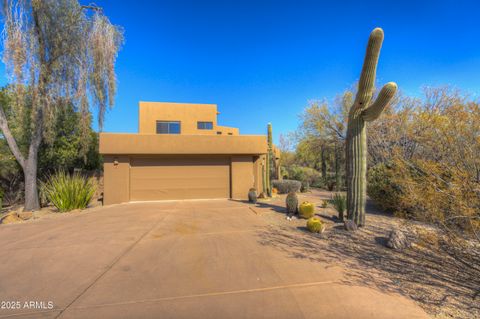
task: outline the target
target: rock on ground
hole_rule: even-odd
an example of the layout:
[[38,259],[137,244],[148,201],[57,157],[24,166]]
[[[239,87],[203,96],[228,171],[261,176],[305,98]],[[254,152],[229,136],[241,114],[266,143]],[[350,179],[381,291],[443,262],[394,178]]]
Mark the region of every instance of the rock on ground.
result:
[[389,248],[396,250],[400,250],[406,248],[411,247],[411,242],[407,237],[404,232],[401,231],[397,229],[391,231],[388,240],[386,244]]
[[350,220],[346,220],[345,222],[344,220],[344,226],[347,231],[356,231],[358,228],[354,221]]

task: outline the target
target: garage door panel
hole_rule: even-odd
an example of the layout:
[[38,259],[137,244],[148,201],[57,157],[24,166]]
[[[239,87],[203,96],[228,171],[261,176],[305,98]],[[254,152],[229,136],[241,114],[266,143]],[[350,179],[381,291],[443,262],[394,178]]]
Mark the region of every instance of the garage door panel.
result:
[[149,200],[182,199],[223,198],[230,198],[230,162],[229,158],[135,158],[131,160],[130,179],[130,200]]

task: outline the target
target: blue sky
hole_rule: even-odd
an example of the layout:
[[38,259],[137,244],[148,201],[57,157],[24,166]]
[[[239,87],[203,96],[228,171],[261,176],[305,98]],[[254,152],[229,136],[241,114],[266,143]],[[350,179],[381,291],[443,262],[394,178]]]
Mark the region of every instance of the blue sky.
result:
[[377,75],[379,85],[394,80],[405,93],[418,96],[423,85],[452,85],[479,96],[480,90],[480,1],[280,1],[160,1],[118,1],[96,0],[96,4],[102,7],[113,23],[124,26],[126,42],[118,58],[118,92],[114,109],[107,113],[104,130],[110,132],[137,132],[138,101],[163,101],[219,104],[219,124],[238,127],[243,134],[265,134],[267,122],[272,122],[275,136],[296,129],[298,115],[310,99],[332,98],[358,80],[369,32],[379,25],[386,33]]

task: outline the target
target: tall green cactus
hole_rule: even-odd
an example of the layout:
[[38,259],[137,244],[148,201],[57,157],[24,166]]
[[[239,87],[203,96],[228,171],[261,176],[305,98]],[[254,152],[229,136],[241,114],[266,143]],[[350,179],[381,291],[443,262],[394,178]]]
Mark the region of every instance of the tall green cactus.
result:
[[270,198],[272,194],[271,183],[271,175],[272,155],[273,151],[272,134],[272,127],[271,123],[268,123],[268,129],[267,127],[268,135],[268,146],[266,162],[266,173],[267,193]]
[[367,47],[363,66],[358,87],[358,91],[353,104],[349,112],[348,119],[346,146],[347,197],[347,216],[359,226],[365,225],[366,183],[367,159],[367,151],[366,122],[373,121],[378,118],[395,94],[398,86],[392,82],[387,83],[380,91],[376,100],[370,104],[373,94],[378,60],[384,36],[382,28],[376,28],[371,32]]

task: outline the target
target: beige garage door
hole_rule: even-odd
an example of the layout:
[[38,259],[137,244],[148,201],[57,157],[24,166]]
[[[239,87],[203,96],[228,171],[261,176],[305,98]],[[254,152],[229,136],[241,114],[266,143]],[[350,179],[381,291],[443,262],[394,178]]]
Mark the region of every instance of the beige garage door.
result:
[[219,157],[152,157],[150,158],[132,158],[130,172],[130,201],[151,200],[182,199],[197,199],[230,198],[230,158]]

